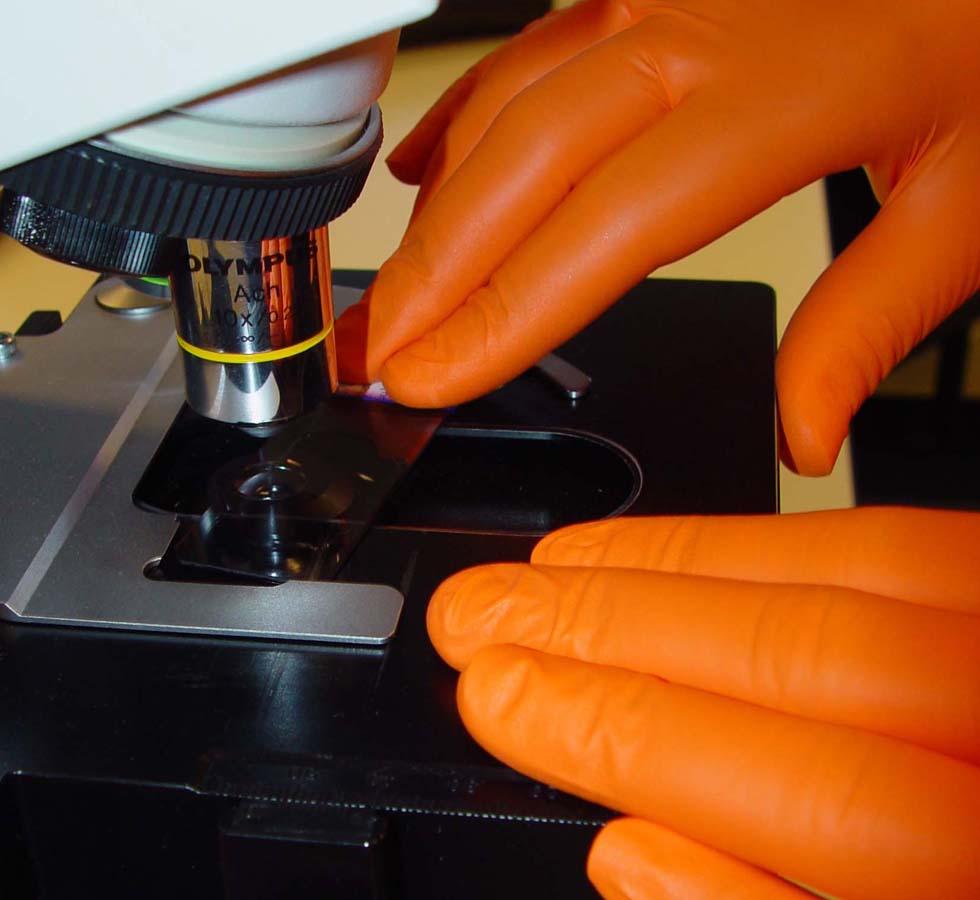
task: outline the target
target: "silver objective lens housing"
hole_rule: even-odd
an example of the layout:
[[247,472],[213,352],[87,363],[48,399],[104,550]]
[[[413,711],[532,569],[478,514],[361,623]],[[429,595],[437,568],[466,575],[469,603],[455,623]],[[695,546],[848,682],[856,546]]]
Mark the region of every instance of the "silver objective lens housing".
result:
[[306,411],[337,386],[328,236],[326,226],[298,236],[258,241],[189,240],[170,277],[178,339],[183,357],[188,403],[199,414],[225,422],[254,425],[286,419]]

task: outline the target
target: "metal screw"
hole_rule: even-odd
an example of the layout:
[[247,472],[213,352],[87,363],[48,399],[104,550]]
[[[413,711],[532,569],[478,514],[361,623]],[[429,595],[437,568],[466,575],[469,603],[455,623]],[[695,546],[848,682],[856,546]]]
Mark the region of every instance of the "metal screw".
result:
[[4,361],[15,355],[17,351],[16,339],[13,333],[5,332],[0,332],[0,361]]

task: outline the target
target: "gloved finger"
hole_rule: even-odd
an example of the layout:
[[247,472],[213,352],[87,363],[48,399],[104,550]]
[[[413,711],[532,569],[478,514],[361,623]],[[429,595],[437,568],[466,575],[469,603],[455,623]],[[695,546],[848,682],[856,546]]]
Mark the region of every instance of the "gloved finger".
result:
[[593,665],[511,646],[496,646],[480,651],[460,678],[456,699],[468,730],[489,752],[526,775],[632,815],[647,819],[757,866],[837,896],[873,898],[980,897],[980,769],[948,757],[878,735],[788,715],[620,669]]
[[[821,151],[802,136],[787,133],[766,137],[768,156],[761,160],[759,144],[767,130],[753,104],[698,90],[642,134],[589,172],[535,231],[518,243],[495,235],[505,216],[488,219],[479,243],[467,243],[466,236],[438,243],[443,256],[487,283],[466,297],[460,294],[468,279],[436,283],[430,275],[436,245],[426,230],[459,224],[459,216],[438,216],[441,203],[475,206],[477,184],[497,179],[498,171],[479,148],[418,220],[418,230],[431,250],[409,245],[400,263],[410,278],[376,283],[372,306],[384,296],[384,304],[426,309],[458,307],[436,328],[430,314],[422,327],[400,327],[395,341],[386,341],[379,351],[391,354],[380,374],[393,398],[412,406],[451,405],[495,389],[580,330],[650,271],[711,241],[821,173]],[[508,170],[505,198],[529,189],[525,181]],[[505,262],[497,263],[509,243],[514,248]],[[379,318],[379,334],[395,323]]]
[[980,514],[907,508],[863,508],[784,515],[693,517],[616,518],[566,527],[541,539],[530,557],[535,564],[647,569],[750,581],[836,585],[925,605],[980,614]]
[[[597,163],[650,125],[667,110],[667,100],[653,71],[648,78],[625,78],[614,93],[603,89],[601,79],[648,53],[641,35],[633,28],[565,64],[527,90],[502,113],[469,162],[454,176],[452,186],[439,193],[410,227],[401,246],[383,266],[364,300],[339,320],[338,335],[347,358],[367,355],[363,369],[368,380],[376,380],[387,357],[439,325],[473,292],[486,282],[493,272]],[[583,120],[589,123],[589,140],[580,140]]]
[[594,841],[588,858],[587,871],[592,883],[606,900],[716,900],[720,897],[730,900],[806,900],[814,895],[798,889],[779,877],[712,849],[653,823],[635,818],[624,818],[612,821],[602,829]]
[[463,670],[484,646],[507,643],[579,660],[657,675],[667,680],[809,718],[861,728],[905,740],[980,764],[980,617],[932,609],[843,588],[792,584],[766,584],[629,569],[554,567],[502,564],[466,569],[441,584],[428,609],[428,631],[435,648],[448,663]]
[[[440,141],[447,127],[470,96],[479,78],[480,63],[469,69],[451,85],[387,157],[386,164],[394,176],[403,183],[416,185],[420,184],[434,149]],[[490,57],[486,57],[482,62],[486,63]]]
[[467,101],[447,123],[440,140],[430,154],[417,198],[413,218],[465,160],[506,105],[522,91],[559,66],[594,44],[628,27],[634,20],[629,4],[588,0],[550,14],[536,22],[498,49],[484,67],[478,82]]
[[[488,54],[471,67],[448,88],[388,156],[386,163],[397,179],[408,184],[420,184],[435,149],[440,143],[447,128],[468,100],[485,72],[501,54],[510,54],[506,44]],[[556,26],[553,20],[569,15],[566,10],[555,10],[528,25],[522,32],[522,42],[528,43],[527,34],[541,27],[552,28]]]
[[884,378],[919,341],[980,287],[980,212],[973,201],[978,183],[972,149],[967,160],[941,147],[932,152],[936,159],[921,161],[918,172],[890,196],[874,220],[816,282],[789,323],[777,355],[776,376],[781,424],[793,467],[802,474],[823,475],[831,470],[855,412]]

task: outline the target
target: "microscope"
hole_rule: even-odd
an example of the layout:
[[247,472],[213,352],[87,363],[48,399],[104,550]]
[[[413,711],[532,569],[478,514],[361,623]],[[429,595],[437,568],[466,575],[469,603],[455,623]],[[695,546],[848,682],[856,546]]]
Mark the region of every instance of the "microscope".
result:
[[[52,533],[66,533],[65,509],[17,547],[26,566],[2,610],[9,618],[91,625],[373,643],[391,638],[402,600],[390,587],[334,584],[313,593],[300,581],[334,576],[395,480],[425,444],[441,417],[391,409],[363,410],[363,403],[334,397],[338,387],[328,225],[357,199],[382,142],[382,123],[377,100],[389,79],[400,25],[431,13],[432,0],[394,0],[337,10],[298,2],[289,22],[304,21],[298,46],[293,24],[249,42],[247,61],[252,70],[276,58],[278,70],[235,85],[243,59],[240,46],[171,47],[193,68],[203,48],[209,55],[184,91],[232,81],[231,86],[89,137],[96,124],[120,118],[136,102],[148,109],[174,87],[146,71],[143,97],[111,96],[127,87],[117,70],[89,88],[100,95],[93,109],[46,97],[44,83],[36,89],[42,110],[56,104],[61,116],[49,122],[12,114],[0,163],[0,230],[40,254],[103,274],[68,330],[80,329],[87,315],[98,334],[76,337],[58,361],[96,397],[104,396],[101,344],[121,341],[137,366],[122,377],[140,381],[147,402],[170,372],[170,356],[179,357],[187,406],[175,428],[203,432],[178,448],[171,471],[153,467],[135,504],[153,509],[155,486],[176,479],[182,491],[170,490],[163,510],[181,518],[182,529],[172,542],[141,539],[136,505],[113,532],[97,525],[98,542],[120,548],[120,560],[107,561],[97,602],[83,611],[41,601],[39,590],[56,557]],[[7,390],[20,397],[39,383],[38,364],[52,377],[52,360],[38,362],[21,352],[20,365],[8,365]],[[149,412],[142,401],[110,430],[120,449]],[[157,334],[134,318],[151,316],[168,305],[174,310],[176,344],[158,321]],[[94,510],[111,492],[114,472],[96,474],[87,506]],[[235,21],[250,20],[261,30],[262,7],[235,10]],[[84,19],[111,23],[110,4],[95,5]],[[213,586],[197,598],[200,580],[238,582],[232,592]],[[273,603],[256,587],[289,580]],[[85,138],[21,160],[71,133]],[[205,464],[186,447],[216,441]],[[18,428],[26,450],[45,438]],[[140,19],[138,36],[165,26]],[[171,582],[184,582],[178,598],[164,599]],[[19,89],[11,97],[22,105],[32,90]],[[193,43],[198,30],[188,22],[183,38]],[[49,438],[56,423],[36,423]],[[96,455],[115,455],[105,444]]]
[[62,326],[44,335],[23,330],[0,347],[0,458],[4,480],[0,599],[0,854],[4,896],[338,898],[592,896],[581,862],[593,835],[612,813],[524,779],[494,762],[469,738],[454,711],[455,674],[436,657],[424,632],[427,600],[443,579],[469,565],[526,559],[539,536],[562,525],[620,514],[772,512],[777,506],[773,365],[774,297],[760,284],[645,280],[550,359],[487,396],[450,410],[408,410],[386,401],[382,390],[338,385],[332,321],[371,282],[370,272],[331,269],[328,224],[356,201],[382,141],[378,100],[389,78],[401,26],[432,13],[434,0],[330,2],[118,4],[92,0],[58,8],[20,3],[8,16],[0,168],[0,230],[37,252],[93,272],[92,285]]

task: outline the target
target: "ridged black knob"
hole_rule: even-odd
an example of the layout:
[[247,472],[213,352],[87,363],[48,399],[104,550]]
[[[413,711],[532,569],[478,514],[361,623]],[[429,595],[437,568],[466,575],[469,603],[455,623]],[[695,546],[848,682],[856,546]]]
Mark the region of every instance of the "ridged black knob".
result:
[[170,267],[171,238],[190,238],[244,241],[302,234],[326,224],[347,210],[359,196],[381,143],[380,111],[372,108],[361,151],[340,165],[294,175],[232,174],[169,165],[124,155],[87,143],[76,144],[1,172],[0,229],[25,245],[48,256],[93,269],[139,275],[166,275]]

